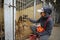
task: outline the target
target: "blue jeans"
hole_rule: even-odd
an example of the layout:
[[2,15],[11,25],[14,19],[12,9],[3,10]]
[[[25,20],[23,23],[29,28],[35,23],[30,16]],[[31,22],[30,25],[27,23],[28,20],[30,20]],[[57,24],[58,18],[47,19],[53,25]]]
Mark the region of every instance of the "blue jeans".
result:
[[31,26],[31,30],[33,31],[33,34],[37,34],[36,28],[38,27],[34,26]]
[[40,40],[49,40],[49,35],[43,35],[45,36],[41,36],[37,39]]

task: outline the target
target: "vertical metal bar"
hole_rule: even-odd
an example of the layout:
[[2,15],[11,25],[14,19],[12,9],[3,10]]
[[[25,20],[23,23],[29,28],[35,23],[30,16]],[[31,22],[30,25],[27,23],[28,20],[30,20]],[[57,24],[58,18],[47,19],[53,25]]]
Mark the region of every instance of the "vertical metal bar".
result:
[[[14,7],[13,8],[13,40],[14,40]],[[12,0],[12,5],[14,6],[14,0]]]
[[[21,5],[21,9],[23,9],[23,4],[21,2],[22,7]],[[22,16],[22,12],[21,10],[21,14]],[[20,0],[22,1],[24,0]]]
[[36,0],[34,0],[34,20],[36,16]]
[[[13,40],[15,40],[15,18],[16,12],[16,8],[13,7]],[[13,0],[13,1],[12,5],[15,6],[16,6],[15,2],[16,4],[16,0]]]

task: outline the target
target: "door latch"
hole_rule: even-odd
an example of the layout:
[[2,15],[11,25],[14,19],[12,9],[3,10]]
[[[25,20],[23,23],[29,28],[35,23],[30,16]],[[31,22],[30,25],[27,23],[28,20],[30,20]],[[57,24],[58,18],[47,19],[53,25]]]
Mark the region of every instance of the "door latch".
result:
[[9,7],[13,7],[16,8],[16,6],[10,5],[9,6]]
[[11,3],[7,4],[6,3],[3,5],[7,5],[9,8],[12,7],[16,8],[16,6],[9,4]]

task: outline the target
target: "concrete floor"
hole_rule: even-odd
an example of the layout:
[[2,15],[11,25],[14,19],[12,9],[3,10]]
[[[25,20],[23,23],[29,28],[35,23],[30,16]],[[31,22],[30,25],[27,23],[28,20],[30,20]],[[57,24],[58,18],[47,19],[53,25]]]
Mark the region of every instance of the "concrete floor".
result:
[[52,33],[52,34],[50,38],[50,40],[60,40],[60,27],[54,27]]
[[[52,35],[50,36],[49,40],[60,40],[60,27],[53,27]],[[25,39],[28,40],[30,39]]]

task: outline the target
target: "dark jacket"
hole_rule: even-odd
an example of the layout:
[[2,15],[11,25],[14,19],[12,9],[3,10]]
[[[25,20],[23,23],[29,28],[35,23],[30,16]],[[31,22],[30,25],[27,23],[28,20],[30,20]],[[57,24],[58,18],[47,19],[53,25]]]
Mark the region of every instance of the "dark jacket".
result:
[[[40,33],[37,33],[42,36],[43,35],[51,35],[51,33],[53,26],[53,21],[51,17],[50,17],[48,22],[46,26],[46,30],[44,32]],[[49,16],[45,16],[47,17],[42,17],[37,20],[28,19],[33,23],[40,23],[43,28],[44,26],[44,25]]]

